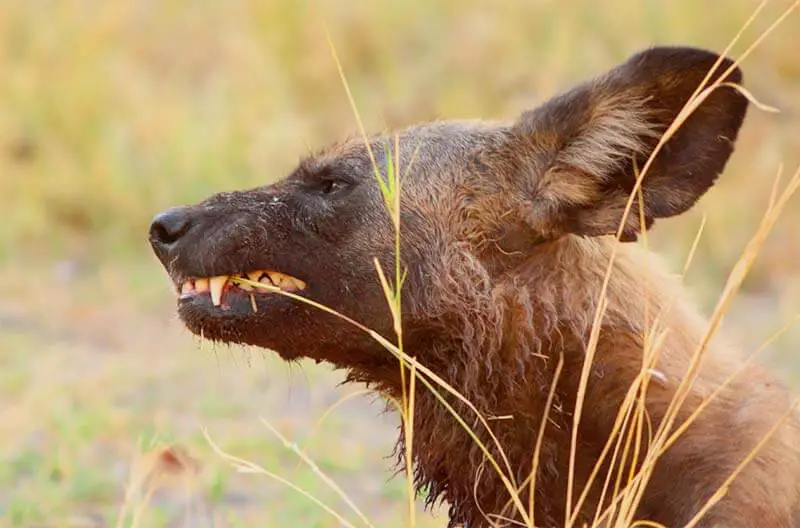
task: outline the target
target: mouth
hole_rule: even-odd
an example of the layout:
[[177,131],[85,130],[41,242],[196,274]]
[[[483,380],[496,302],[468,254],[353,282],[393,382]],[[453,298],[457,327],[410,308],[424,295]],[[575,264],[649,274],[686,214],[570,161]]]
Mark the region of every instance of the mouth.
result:
[[219,275],[211,277],[190,278],[183,281],[177,289],[177,293],[181,302],[185,302],[202,297],[210,298],[212,306],[225,310],[230,309],[230,297],[249,296],[254,311],[258,310],[256,300],[275,295],[280,295],[278,290],[291,293],[296,293],[306,289],[306,283],[298,278],[275,271],[256,270],[230,275]]

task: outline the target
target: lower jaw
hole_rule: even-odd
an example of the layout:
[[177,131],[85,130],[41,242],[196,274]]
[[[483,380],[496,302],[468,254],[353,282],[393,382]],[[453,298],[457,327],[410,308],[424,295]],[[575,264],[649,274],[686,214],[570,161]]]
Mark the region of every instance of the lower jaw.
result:
[[[208,317],[228,318],[232,315],[241,317],[242,316],[258,314],[262,310],[268,310],[276,306],[281,306],[293,301],[289,297],[277,292],[248,291],[238,288],[231,288],[224,291],[220,300],[220,304],[215,305],[208,293],[195,293],[181,295],[178,300],[179,307],[186,306],[196,307],[207,312]],[[286,292],[298,296],[301,292]]]
[[279,325],[278,321],[291,317],[290,311],[295,301],[279,294],[252,294],[235,292],[225,296],[221,305],[215,306],[208,295],[196,295],[182,298],[177,301],[178,315],[185,326],[194,334],[213,341],[261,346],[265,346],[258,337],[265,327],[272,329]]
[[266,339],[255,330],[260,322],[251,320],[247,321],[221,316],[203,318],[199,317],[196,310],[188,312],[185,307],[179,310],[180,319],[190,332],[203,340],[228,345],[236,345],[259,348],[275,354],[283,361],[289,362],[301,359],[303,355],[287,352],[285,348],[271,339]]

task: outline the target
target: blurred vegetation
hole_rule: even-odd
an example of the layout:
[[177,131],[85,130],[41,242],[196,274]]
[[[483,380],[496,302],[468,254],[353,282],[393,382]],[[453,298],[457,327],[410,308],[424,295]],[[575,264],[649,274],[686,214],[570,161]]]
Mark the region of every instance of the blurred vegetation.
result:
[[[257,421],[261,412],[300,436],[345,391],[324,368],[304,364],[299,374],[266,355],[232,368],[252,351],[210,352],[194,342],[173,318],[171,293],[145,242],[150,216],[167,206],[199,200],[214,192],[263,184],[284,176],[302,154],[358,131],[325,37],[328,28],[369,131],[435,118],[510,118],[577,81],[600,72],[644,47],[656,44],[689,44],[722,51],[758,4],[748,0],[714,2],[637,0],[503,1],[458,0],[379,2],[265,0],[228,2],[33,0],[4,3],[0,11],[0,266],[0,395],[0,517],[12,526],[112,525],[123,500],[126,461],[135,455],[137,438],[171,438],[188,445],[206,467],[201,487],[219,525],[331,526],[330,518],[292,491],[267,479],[237,475],[215,457],[200,434],[201,421],[220,444],[271,469],[286,466],[317,494],[327,493],[310,470],[300,468]],[[704,214],[708,222],[688,281],[705,307],[712,305],[732,265],[764,212],[779,165],[792,172],[800,162],[800,12],[795,11],[744,63],[745,84],[757,99],[781,109],[778,115],[751,110],[732,162],[714,190],[690,214],[658,224],[649,241],[679,268]],[[309,439],[311,454],[345,481],[380,525],[402,525],[402,478],[385,485],[393,429],[359,404],[347,404]],[[800,208],[796,199],[762,253],[731,327],[747,344],[761,342],[800,308]],[[767,6],[732,54],[740,53],[790,4],[776,0]],[[162,525],[172,518],[174,502],[163,499],[146,526]],[[800,343],[796,333],[775,352],[782,365],[794,366],[786,352]],[[229,515],[239,515],[252,522],[238,525]],[[355,421],[365,434],[351,435]],[[295,408],[298,394],[310,401]]]

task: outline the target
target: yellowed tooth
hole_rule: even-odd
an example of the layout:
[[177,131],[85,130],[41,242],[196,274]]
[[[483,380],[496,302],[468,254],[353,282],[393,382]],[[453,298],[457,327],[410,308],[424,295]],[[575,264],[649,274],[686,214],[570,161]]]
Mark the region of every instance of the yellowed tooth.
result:
[[289,276],[283,275],[281,278],[280,286],[282,290],[291,292],[297,289],[295,284],[293,278]]
[[253,294],[250,294],[250,296],[251,306],[254,313],[258,311],[258,310],[255,298]]
[[274,288],[276,286],[265,272],[265,274],[259,281],[259,283],[263,284],[269,288],[258,288],[259,293],[271,293],[274,291],[270,288]]
[[209,278],[209,286],[212,302],[216,306],[220,306],[221,302],[222,295],[223,289],[229,277],[225,275],[217,276]]
[[264,273],[264,271],[262,270],[254,270],[256,271],[251,271],[247,273],[247,276],[249,280],[256,282],[258,282],[261,277]]
[[304,290],[306,286],[305,282],[299,279],[292,277],[291,278],[295,286],[298,290]]
[[282,273],[272,271],[268,271],[267,274],[274,285],[279,286],[281,285],[282,280],[284,276]]
[[201,293],[209,291],[209,278],[199,278],[194,281],[195,289],[196,291]]
[[190,280],[186,280],[182,285],[180,291],[181,295],[184,295],[192,292],[194,289]]
[[246,291],[252,291],[254,290],[253,286],[243,283],[239,282],[235,285],[239,288]]

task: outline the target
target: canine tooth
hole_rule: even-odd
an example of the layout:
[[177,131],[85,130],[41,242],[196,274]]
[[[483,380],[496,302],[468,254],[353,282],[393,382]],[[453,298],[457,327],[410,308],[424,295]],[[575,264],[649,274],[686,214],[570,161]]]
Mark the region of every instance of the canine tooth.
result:
[[209,291],[209,280],[210,279],[206,278],[195,279],[194,283],[195,287],[195,291],[202,293]]
[[225,275],[217,276],[209,278],[209,285],[213,306],[220,306],[221,302],[223,289],[229,277]]

